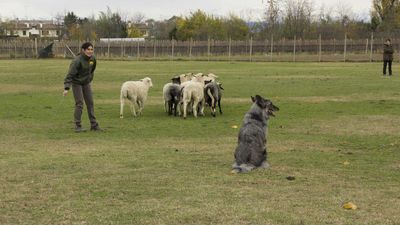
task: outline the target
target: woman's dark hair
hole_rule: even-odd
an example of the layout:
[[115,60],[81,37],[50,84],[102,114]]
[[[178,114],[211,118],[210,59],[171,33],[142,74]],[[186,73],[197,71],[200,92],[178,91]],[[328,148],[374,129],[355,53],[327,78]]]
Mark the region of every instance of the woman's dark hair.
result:
[[391,42],[391,39],[389,38],[385,40]]
[[86,42],[82,44],[81,48],[85,50],[89,48],[90,47],[92,47],[93,49],[93,47],[92,43],[88,42]]

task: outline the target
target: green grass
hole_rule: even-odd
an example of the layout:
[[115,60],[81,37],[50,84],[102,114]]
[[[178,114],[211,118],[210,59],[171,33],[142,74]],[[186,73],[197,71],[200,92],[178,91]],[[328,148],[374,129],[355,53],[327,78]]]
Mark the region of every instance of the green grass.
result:
[[[103,133],[88,132],[79,134],[73,133],[73,100],[71,92],[66,98],[62,97],[63,80],[69,64],[69,60],[2,60],[0,67],[0,224],[350,224],[399,224],[400,192],[400,92],[399,65],[394,66],[395,78],[381,78],[381,63],[307,63],[149,62],[99,61],[93,85],[96,115],[101,126],[107,130]],[[222,104],[224,114],[213,119],[207,108],[206,117],[182,119],[167,116],[163,110],[162,87],[173,75],[186,72],[212,72],[219,75],[225,89]],[[232,125],[241,125],[242,119],[251,104],[249,96],[259,94],[272,100],[281,109],[270,122],[268,142],[270,170],[254,170],[248,174],[231,175],[230,171],[238,132]],[[147,76],[152,78],[154,86],[151,90],[142,117],[132,119],[126,107],[125,119],[119,119],[119,88],[123,81],[140,79]],[[359,209],[350,211],[342,208],[342,204],[349,201],[355,203]],[[82,123],[87,129],[89,124],[85,110]],[[286,180],[286,176],[295,176],[295,181]]]

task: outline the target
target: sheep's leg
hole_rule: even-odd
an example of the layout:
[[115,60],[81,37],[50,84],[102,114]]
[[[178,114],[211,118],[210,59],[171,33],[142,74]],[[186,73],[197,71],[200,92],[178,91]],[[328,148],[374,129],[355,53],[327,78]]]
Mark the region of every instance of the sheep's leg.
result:
[[197,109],[198,103],[199,102],[195,101],[193,103],[193,109],[192,107],[193,111],[192,110],[194,117],[198,118],[197,117]]
[[211,113],[214,118],[215,116],[215,106],[216,104],[215,99],[213,95],[214,94],[212,94],[210,89],[207,90],[207,95],[210,97],[211,101],[211,106],[210,104],[211,108]]
[[220,114],[222,114],[222,113],[221,104],[220,106],[221,99],[218,99],[218,105]]
[[168,103],[165,99],[164,102],[164,106],[165,112],[169,112],[167,110]]
[[169,101],[168,104],[168,115],[172,115],[173,106],[173,102],[171,101]]
[[187,111],[188,113],[192,113],[192,102],[188,102],[188,110]]
[[137,115],[135,110],[135,106],[136,98],[133,98],[131,102],[131,110],[134,117],[138,116]]
[[178,108],[178,115],[181,116],[182,116],[182,102],[179,102],[177,106]]
[[214,97],[212,97],[212,101],[211,106],[212,116],[215,117],[216,115],[216,102]]
[[203,98],[201,102],[200,100],[201,105],[200,106],[200,113],[203,117],[205,115],[204,112],[205,103],[205,99]]
[[177,114],[177,103],[173,101],[171,101],[170,105],[171,109],[169,115],[172,115],[172,113],[175,117]]
[[124,105],[125,101],[123,97],[121,97],[120,102],[120,116],[121,120],[123,117],[123,113]]
[[138,115],[142,115],[142,111],[144,107],[143,101],[142,103],[140,100],[137,100],[138,108]]
[[187,113],[187,108],[188,102],[187,101],[183,101],[183,112],[184,110],[183,114],[183,118],[186,119]]
[[172,103],[174,113],[173,111],[173,113],[176,118],[177,114],[177,108],[178,104],[175,102]]

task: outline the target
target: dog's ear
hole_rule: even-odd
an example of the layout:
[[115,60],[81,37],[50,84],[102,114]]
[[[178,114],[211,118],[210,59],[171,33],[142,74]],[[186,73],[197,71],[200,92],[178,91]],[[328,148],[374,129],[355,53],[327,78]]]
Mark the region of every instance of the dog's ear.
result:
[[251,99],[253,103],[257,100],[252,96],[251,95]]
[[255,101],[253,99],[253,103],[254,101],[259,107],[264,108],[268,107],[267,106],[265,99],[259,95],[256,95],[254,99],[255,99]]

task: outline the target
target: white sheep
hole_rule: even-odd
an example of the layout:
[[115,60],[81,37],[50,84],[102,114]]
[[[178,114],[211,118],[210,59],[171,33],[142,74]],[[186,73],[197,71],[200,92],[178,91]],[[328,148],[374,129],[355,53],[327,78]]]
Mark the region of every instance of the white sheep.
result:
[[193,110],[192,110],[194,117],[197,117],[197,108],[200,103],[200,114],[204,116],[204,80],[202,75],[197,75],[199,76],[194,76],[191,81],[185,82],[181,84],[182,90],[182,101],[181,99],[183,106],[183,118],[186,119],[187,113],[187,109],[188,105],[191,105]]
[[183,82],[190,81],[192,79],[193,75],[193,73],[185,73],[187,74],[183,74],[179,75],[180,81],[180,83],[185,83]]
[[215,79],[219,77],[218,76],[212,73],[210,73],[206,75],[203,75],[204,82],[211,81],[209,82],[214,82],[217,80]]
[[133,114],[134,117],[136,117],[135,104],[136,102],[138,106],[138,112],[140,116],[144,107],[144,104],[147,98],[149,88],[153,86],[151,79],[148,77],[146,77],[138,81],[127,81],[122,84],[121,89],[120,101],[121,103],[120,114],[120,118],[123,118],[123,110],[125,102],[126,99],[130,100],[131,104],[131,110]]

